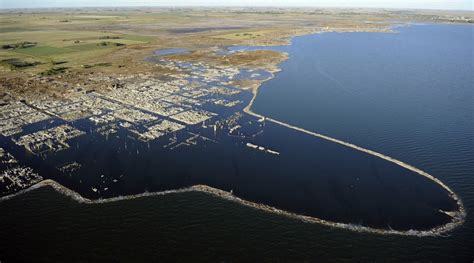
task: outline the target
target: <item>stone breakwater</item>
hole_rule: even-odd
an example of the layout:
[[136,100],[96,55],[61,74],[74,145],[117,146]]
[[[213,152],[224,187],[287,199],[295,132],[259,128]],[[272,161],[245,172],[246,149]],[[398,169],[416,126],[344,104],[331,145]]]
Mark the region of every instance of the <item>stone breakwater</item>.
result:
[[[458,226],[462,225],[465,221],[466,213],[463,202],[458,195],[439,179],[424,171],[413,166],[391,157],[378,152],[361,147],[354,144],[311,131],[283,122],[270,118],[254,112],[251,109],[258,94],[259,87],[252,90],[253,96],[249,104],[245,107],[243,111],[248,114],[258,118],[263,118],[267,121],[313,136],[335,143],[345,146],[364,153],[369,154],[393,163],[427,178],[440,186],[447,191],[449,195],[458,204],[458,211],[451,212],[439,211],[448,214],[452,218],[451,222],[441,226],[436,227],[426,231],[411,230],[407,231],[403,231],[379,229],[362,226],[327,221],[322,219],[294,214],[290,213],[292,217],[296,217],[304,221],[317,223],[364,232],[371,232],[383,234],[413,235],[418,236],[426,236],[437,235],[451,230]],[[266,80],[266,81],[274,77],[273,76]]]
[[71,198],[79,203],[90,204],[90,205],[121,201],[154,196],[160,196],[170,194],[176,194],[190,192],[201,192],[259,210],[284,216],[307,223],[315,223],[337,228],[346,229],[352,231],[378,234],[385,235],[394,235],[417,236],[421,237],[428,236],[438,236],[455,228],[463,223],[463,217],[455,218],[450,222],[444,225],[427,230],[408,230],[404,231],[400,230],[373,228],[365,226],[353,224],[328,221],[323,219],[298,214],[290,212],[266,205],[245,200],[238,197],[229,192],[218,189],[205,185],[197,185],[185,188],[155,192],[147,192],[135,195],[121,196],[111,198],[94,200],[86,198],[74,191],[65,187],[53,180],[47,179],[17,193],[0,198],[0,202],[7,200],[24,193],[43,187],[48,186],[60,193]]

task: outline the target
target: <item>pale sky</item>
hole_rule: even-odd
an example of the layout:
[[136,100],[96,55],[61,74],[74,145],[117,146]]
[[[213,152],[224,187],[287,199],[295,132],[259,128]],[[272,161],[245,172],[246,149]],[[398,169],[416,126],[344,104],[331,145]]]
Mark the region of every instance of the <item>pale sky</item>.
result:
[[133,6],[173,6],[177,7],[182,6],[257,6],[292,7],[362,7],[385,8],[401,8],[434,9],[465,10],[473,11],[473,0],[134,0],[39,0],[0,0],[0,8],[26,8],[49,7],[85,7],[114,6],[118,7]]

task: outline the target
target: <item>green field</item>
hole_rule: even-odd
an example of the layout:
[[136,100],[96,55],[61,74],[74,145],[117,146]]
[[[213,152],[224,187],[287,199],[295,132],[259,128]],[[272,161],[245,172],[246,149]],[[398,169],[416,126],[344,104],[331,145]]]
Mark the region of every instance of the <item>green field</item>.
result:
[[[65,61],[64,65],[70,72],[75,69],[84,70],[83,65],[93,65],[104,62],[122,66],[119,70],[124,70],[124,65],[128,68],[140,69],[149,67],[142,59],[153,54],[153,50],[169,47],[181,47],[208,51],[207,49],[221,46],[240,45],[287,45],[291,36],[313,33],[322,29],[345,32],[350,31],[387,31],[388,21],[403,21],[421,19],[438,22],[467,17],[473,21],[471,12],[453,12],[448,14],[444,12],[432,11],[423,14],[407,13],[401,16],[399,12],[384,10],[365,12],[358,10],[339,12],[335,10],[321,10],[289,9],[284,11],[266,10],[215,9],[133,8],[116,9],[90,8],[55,9],[27,11],[23,10],[0,12],[0,47],[0,61],[5,61],[0,68],[0,74],[8,74],[15,75],[22,71],[33,73],[45,72],[53,61]],[[120,67],[103,67],[108,72],[118,71]],[[37,44],[33,47],[23,47],[25,42]],[[14,70],[10,70],[11,61],[15,62]],[[28,61],[24,65],[17,61]],[[25,67],[30,61],[33,65]],[[203,58],[198,55],[195,59]]]
[[17,32],[36,31],[37,30],[32,28],[16,27],[0,27],[0,33],[4,33]]
[[72,50],[79,51],[88,51],[98,49],[103,49],[110,48],[110,46],[102,46],[98,45],[95,43],[90,43],[86,44],[81,44],[69,46],[67,48]]
[[65,48],[61,48],[48,46],[37,46],[39,47],[24,48],[20,49],[16,49],[15,52],[33,56],[48,56],[62,54],[70,52],[73,52],[73,50]]
[[155,38],[147,36],[133,35],[124,35],[122,38],[126,40],[129,40],[139,42],[149,42],[153,40]]

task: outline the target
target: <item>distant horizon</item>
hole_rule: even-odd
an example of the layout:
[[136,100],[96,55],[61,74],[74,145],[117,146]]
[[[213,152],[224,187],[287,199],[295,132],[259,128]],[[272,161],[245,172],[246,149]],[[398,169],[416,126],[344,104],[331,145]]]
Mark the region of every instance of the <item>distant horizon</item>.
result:
[[431,11],[439,11],[462,12],[469,12],[474,13],[474,10],[462,9],[451,9],[429,8],[418,8],[410,7],[412,8],[384,7],[349,7],[327,6],[322,7],[316,6],[224,6],[226,5],[218,6],[206,6],[204,5],[200,6],[196,5],[180,6],[173,6],[151,5],[141,5],[119,6],[103,5],[105,6],[55,6],[33,7],[0,7],[0,10],[29,10],[52,9],[75,9],[112,8],[117,8],[121,9],[134,8],[163,8],[161,9],[197,8],[219,9],[226,8],[246,8],[263,9],[267,8],[282,9],[302,9],[306,8],[317,9],[335,9],[348,10],[352,9],[385,10],[408,10]]
[[190,0],[177,0],[173,1],[167,0],[162,1],[150,0],[133,1],[129,0],[81,0],[77,1],[65,0],[48,0],[44,1],[26,0],[19,0],[12,2],[12,1],[0,3],[0,9],[32,9],[65,8],[132,8],[141,7],[164,8],[263,8],[320,8],[359,9],[391,9],[457,11],[467,11],[474,12],[471,0],[458,0],[454,1],[444,0],[422,0],[414,1],[404,0],[392,1],[378,0],[366,1],[362,0],[342,1],[318,0],[320,1],[300,0],[291,1],[281,0],[229,0],[225,1],[209,0],[202,1]]

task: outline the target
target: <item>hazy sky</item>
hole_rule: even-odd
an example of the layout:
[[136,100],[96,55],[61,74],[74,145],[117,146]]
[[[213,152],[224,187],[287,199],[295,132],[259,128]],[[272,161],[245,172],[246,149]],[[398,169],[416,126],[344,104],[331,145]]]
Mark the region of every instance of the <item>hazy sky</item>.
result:
[[110,6],[280,6],[278,7],[291,6],[338,7],[369,7],[392,8],[412,8],[435,9],[452,9],[473,10],[473,0],[344,0],[250,0],[136,0],[138,1],[130,0],[0,0],[0,8],[22,8],[45,7],[57,7]]

